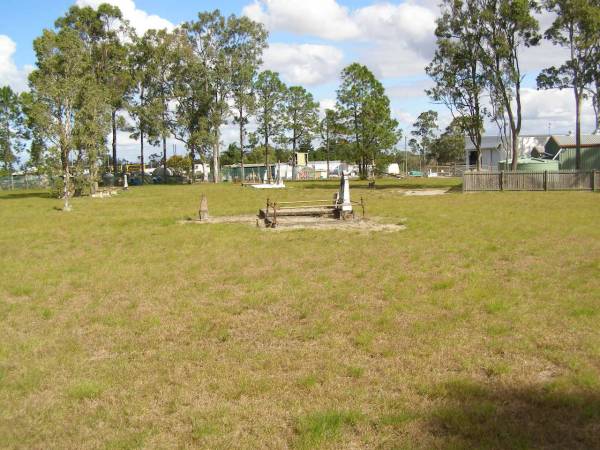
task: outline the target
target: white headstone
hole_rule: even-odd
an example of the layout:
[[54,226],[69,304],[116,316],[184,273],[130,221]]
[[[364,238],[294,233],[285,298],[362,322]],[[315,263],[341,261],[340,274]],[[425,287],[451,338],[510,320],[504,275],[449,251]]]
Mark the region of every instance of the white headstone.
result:
[[281,173],[281,166],[280,162],[278,162],[276,178],[276,183],[277,185],[281,185],[282,184]]
[[126,190],[128,189],[128,178],[127,174],[124,174],[123,189]]
[[352,206],[350,196],[349,179],[349,175],[347,171],[342,171],[340,182],[340,190],[338,199],[338,203],[341,207],[342,213],[348,213],[352,212]]

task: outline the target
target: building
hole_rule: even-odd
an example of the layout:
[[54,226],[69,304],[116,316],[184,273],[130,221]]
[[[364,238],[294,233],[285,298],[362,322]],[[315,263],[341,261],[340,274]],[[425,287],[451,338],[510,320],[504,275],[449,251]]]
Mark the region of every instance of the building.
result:
[[[570,135],[566,136],[552,135],[544,146],[545,152],[550,158],[559,159],[559,165],[561,170],[576,170],[576,135]],[[600,135],[581,135],[581,170],[600,170]]]
[[[510,150],[510,143],[505,143],[501,136],[482,136],[481,147],[480,145],[481,155],[481,170],[494,171],[498,170],[498,163],[503,160],[512,159],[512,154]],[[528,157],[534,148],[543,148],[549,139],[549,135],[520,135],[518,139],[519,153],[520,157]],[[477,163],[477,153],[474,145],[469,137],[465,137],[465,160],[466,170],[472,170],[476,169]]]

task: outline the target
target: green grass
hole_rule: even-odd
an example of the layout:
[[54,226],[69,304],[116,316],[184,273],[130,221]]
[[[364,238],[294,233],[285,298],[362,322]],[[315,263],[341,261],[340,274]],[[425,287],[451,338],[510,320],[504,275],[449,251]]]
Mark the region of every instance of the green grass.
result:
[[[201,192],[207,195],[211,215],[254,214],[270,195],[280,201],[331,199],[337,182],[292,182],[286,191],[264,192],[231,185],[159,186],[136,187],[111,199],[74,198],[72,213],[60,212],[61,202],[34,191],[0,192],[0,440],[2,448],[175,448],[592,448],[596,446],[600,411],[600,335],[597,330],[600,307],[600,196],[587,192],[493,193],[460,194],[460,182],[452,179],[377,180],[377,189],[369,190],[364,182],[353,182],[352,196],[366,199],[367,215],[388,223],[405,223],[406,230],[390,233],[307,230],[271,232],[240,224],[180,225],[179,220],[197,215]],[[403,189],[452,188],[448,196],[403,197]]]
[[296,446],[302,449],[313,449],[325,443],[339,439],[345,427],[355,425],[360,417],[360,413],[331,410],[333,411],[317,412],[300,418],[297,428],[298,439]]

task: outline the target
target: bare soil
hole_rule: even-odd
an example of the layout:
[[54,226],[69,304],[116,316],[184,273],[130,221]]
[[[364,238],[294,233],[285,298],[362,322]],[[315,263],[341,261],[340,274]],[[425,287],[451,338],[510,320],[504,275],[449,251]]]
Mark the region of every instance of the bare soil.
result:
[[225,216],[211,217],[207,220],[201,221],[197,219],[191,219],[179,222],[185,224],[196,224],[200,225],[236,223],[255,226],[267,231],[285,231],[303,229],[332,230],[330,229],[368,232],[372,231],[383,232],[393,232],[406,229],[405,223],[383,223],[377,218],[359,218],[347,220],[340,220],[328,217],[284,217],[278,218],[278,226],[275,228],[266,228],[263,220],[254,215],[239,215],[237,216]]

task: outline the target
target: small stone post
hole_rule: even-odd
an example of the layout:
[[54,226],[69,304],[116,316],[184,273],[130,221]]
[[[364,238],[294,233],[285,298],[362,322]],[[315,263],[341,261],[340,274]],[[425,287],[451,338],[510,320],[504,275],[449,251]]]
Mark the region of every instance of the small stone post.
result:
[[123,186],[123,190],[128,190],[128,178],[126,172],[124,175]]
[[338,205],[340,213],[340,218],[345,219],[354,212],[353,211],[350,196],[349,175],[346,171],[342,171],[340,182],[340,190],[338,198]]
[[206,220],[209,218],[208,205],[206,196],[202,193],[199,214],[199,220],[202,221]]

